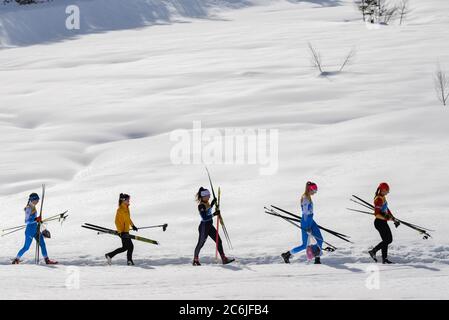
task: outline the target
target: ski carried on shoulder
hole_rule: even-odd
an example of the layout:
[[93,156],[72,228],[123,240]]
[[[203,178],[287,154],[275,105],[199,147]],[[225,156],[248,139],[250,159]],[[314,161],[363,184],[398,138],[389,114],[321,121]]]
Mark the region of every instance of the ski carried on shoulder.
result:
[[[110,229],[95,225],[87,223],[86,223],[80,227],[82,227],[91,230],[99,232],[97,233],[102,233],[114,235],[120,237],[120,233],[115,230]],[[129,238],[135,240],[144,242],[156,245],[160,245],[158,241],[143,237],[130,234],[129,233]]]

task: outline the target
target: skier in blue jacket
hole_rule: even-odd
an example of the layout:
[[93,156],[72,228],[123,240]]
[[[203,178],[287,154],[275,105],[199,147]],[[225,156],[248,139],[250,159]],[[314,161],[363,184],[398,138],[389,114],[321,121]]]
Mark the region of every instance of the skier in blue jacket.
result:
[[[40,199],[37,193],[33,193],[29,196],[28,205],[24,208],[25,214],[25,224],[27,225],[25,231],[25,241],[24,245],[15,258],[12,263],[17,264],[21,263],[20,259],[30,247],[34,238],[37,240],[38,223],[40,223],[40,217],[37,216],[37,211],[36,207]],[[46,264],[57,264],[57,262],[49,259],[48,256],[44,238],[44,234],[40,234],[39,242],[42,254],[45,259]]]
[[322,250],[323,238],[319,228],[316,222],[314,221],[313,216],[314,215],[313,208],[312,196],[317,193],[318,189],[316,184],[311,181],[307,182],[305,191],[301,199],[301,203],[302,217],[301,221],[302,237],[302,243],[300,246],[296,247],[289,251],[284,253],[281,255],[285,262],[286,263],[290,263],[289,259],[292,255],[300,252],[306,249],[309,245],[309,238],[311,237],[315,238],[317,244],[310,247],[315,252],[315,264],[321,264],[320,257]]

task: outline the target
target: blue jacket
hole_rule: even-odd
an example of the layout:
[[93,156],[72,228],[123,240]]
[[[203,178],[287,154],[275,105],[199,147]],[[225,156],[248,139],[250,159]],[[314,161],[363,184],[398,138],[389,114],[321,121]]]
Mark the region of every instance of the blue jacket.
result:
[[302,216],[301,226],[306,230],[311,228],[313,223],[314,223],[313,216],[314,215],[313,210],[313,202],[310,201],[307,197],[303,197],[301,200],[301,204]]

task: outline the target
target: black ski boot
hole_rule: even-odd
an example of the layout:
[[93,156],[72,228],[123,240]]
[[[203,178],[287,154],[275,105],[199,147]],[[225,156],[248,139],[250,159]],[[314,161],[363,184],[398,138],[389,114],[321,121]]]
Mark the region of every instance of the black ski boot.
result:
[[367,252],[369,253],[369,254],[372,259],[377,263],[378,261],[376,257],[376,253],[372,250],[371,250]]
[[321,262],[320,257],[315,257],[314,265],[315,264],[321,264]]
[[13,266],[15,264],[19,264],[20,262],[21,261],[17,258],[15,258],[12,262]]
[[201,266],[201,265],[198,258],[194,258],[193,262],[192,263],[193,266]]
[[387,259],[389,258],[385,258],[385,260],[384,258],[382,263],[385,264],[395,264],[391,261]]
[[223,265],[229,264],[235,261],[235,259],[233,258],[227,258],[225,255],[224,257],[223,255],[222,260]]
[[290,262],[290,260],[289,260],[292,255],[289,250],[288,252],[282,253],[281,256],[286,264],[289,264]]
[[135,265],[133,261],[134,260],[128,260],[127,263],[128,266],[134,266]]
[[58,264],[58,262],[50,259],[51,258],[46,257],[48,258],[45,258],[45,263],[48,265],[54,265]]

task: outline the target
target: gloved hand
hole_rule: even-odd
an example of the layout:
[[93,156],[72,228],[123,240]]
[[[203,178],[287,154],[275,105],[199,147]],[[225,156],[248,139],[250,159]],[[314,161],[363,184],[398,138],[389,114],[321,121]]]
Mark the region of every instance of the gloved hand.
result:
[[215,206],[217,202],[217,200],[215,197],[211,203],[211,207]]
[[133,231],[137,232],[138,230],[138,228],[134,225],[133,224],[132,229]]
[[38,216],[40,217],[36,217],[35,220],[36,222],[41,223],[42,221],[42,217]]
[[400,225],[400,222],[398,220],[394,220],[394,224],[397,229]]
[[218,211],[215,211],[214,216],[219,216],[221,214],[220,210],[216,210]]

